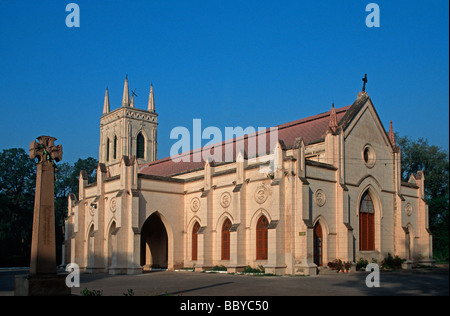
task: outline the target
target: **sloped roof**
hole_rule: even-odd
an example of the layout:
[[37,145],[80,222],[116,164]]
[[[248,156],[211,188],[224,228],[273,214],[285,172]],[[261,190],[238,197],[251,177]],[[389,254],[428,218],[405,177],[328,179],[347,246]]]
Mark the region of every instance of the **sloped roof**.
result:
[[[197,170],[204,168],[205,162],[201,156],[201,150],[210,150],[210,154],[214,154],[216,150],[221,150],[222,161],[226,161],[225,157],[232,149],[235,154],[237,144],[242,140],[246,155],[249,159],[253,155],[248,155],[249,150],[248,145],[250,139],[254,140],[256,144],[259,142],[255,140],[255,137],[265,137],[267,141],[261,142],[265,147],[260,149],[257,145],[256,151],[259,155],[266,153],[266,149],[271,150],[270,143],[270,128],[263,132],[259,132],[219,143],[208,148],[197,149],[180,155],[186,158],[189,157],[189,162],[175,162],[169,157],[145,164],[139,169],[139,174],[165,177],[169,177]],[[292,148],[296,139],[302,137],[305,144],[313,143],[323,141],[324,137],[329,125],[331,111],[323,113],[277,126],[278,138],[285,149]],[[353,115],[359,110],[361,103],[364,104],[367,99],[365,98],[364,102],[358,98],[353,105],[348,106],[336,109],[337,120],[342,127],[343,123],[347,124]],[[194,157],[197,157],[198,161],[194,161]],[[352,115],[348,114],[352,111]]]

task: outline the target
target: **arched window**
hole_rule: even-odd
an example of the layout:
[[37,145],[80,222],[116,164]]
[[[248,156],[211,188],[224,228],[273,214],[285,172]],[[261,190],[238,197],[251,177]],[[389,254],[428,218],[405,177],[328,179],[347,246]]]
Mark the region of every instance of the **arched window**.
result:
[[263,215],[258,219],[257,223],[256,232],[256,259],[259,260],[267,260],[268,256],[268,223],[269,225],[267,218]]
[[108,137],[106,140],[106,159],[107,163],[109,161],[110,151],[110,141]]
[[222,227],[222,255],[221,259],[224,260],[230,260],[230,229],[232,225],[230,220],[226,219]]
[[197,260],[198,256],[198,232],[200,228],[200,224],[197,222],[196,221],[192,230],[192,260],[195,261]]
[[371,251],[375,250],[375,238],[374,215],[374,206],[371,198],[367,190],[361,199],[359,215],[360,219],[360,251]]
[[116,159],[117,157],[117,136],[114,136],[113,147],[113,159]]
[[137,158],[144,158],[145,150],[145,139],[141,132],[137,136],[136,154]]

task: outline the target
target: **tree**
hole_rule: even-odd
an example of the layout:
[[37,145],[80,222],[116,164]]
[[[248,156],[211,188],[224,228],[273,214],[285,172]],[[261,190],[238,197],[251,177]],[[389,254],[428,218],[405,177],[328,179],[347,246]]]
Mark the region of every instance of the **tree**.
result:
[[72,191],[68,193],[75,193],[78,197],[79,187],[79,177],[81,171],[85,171],[87,175],[89,183],[96,182],[96,173],[98,162],[95,158],[89,157],[85,159],[78,159],[74,164],[70,178],[69,183],[71,190]]
[[19,148],[14,148],[5,150],[0,153],[0,251],[2,255],[0,257],[0,265],[6,265],[15,264],[26,265],[29,260],[29,255],[31,247],[31,239],[34,204],[35,180],[36,168],[34,163],[23,149]]
[[429,225],[430,229],[433,234],[433,246],[435,258],[439,261],[444,261],[448,262],[449,258],[449,157],[448,152],[437,146],[433,145],[429,145],[426,139],[420,138],[417,140],[412,140],[406,136],[402,137],[396,135],[396,143],[401,147],[402,163],[402,177],[406,182],[411,173],[415,173],[419,170],[423,170],[425,175],[425,199],[429,206]]
[[[36,164],[29,157],[25,150],[20,148],[5,149],[0,154],[0,266],[28,266],[30,258],[35,189],[36,171]],[[96,179],[96,169],[98,163],[96,159],[90,157],[86,159],[79,159],[73,166],[68,163],[57,164],[55,172],[55,223],[57,259],[61,259],[61,246],[64,239],[63,231],[64,223],[67,212],[67,202],[68,194],[72,192],[78,195],[79,175],[81,170],[85,170],[88,176],[88,181],[93,183]]]

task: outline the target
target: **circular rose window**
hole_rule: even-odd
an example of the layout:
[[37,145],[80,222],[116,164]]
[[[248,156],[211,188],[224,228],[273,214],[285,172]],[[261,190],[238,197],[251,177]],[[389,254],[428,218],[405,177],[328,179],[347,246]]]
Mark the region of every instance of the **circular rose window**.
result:
[[369,145],[368,144],[364,146],[362,154],[363,154],[363,160],[365,164],[368,168],[372,168],[375,164],[376,160],[376,157],[374,149]]

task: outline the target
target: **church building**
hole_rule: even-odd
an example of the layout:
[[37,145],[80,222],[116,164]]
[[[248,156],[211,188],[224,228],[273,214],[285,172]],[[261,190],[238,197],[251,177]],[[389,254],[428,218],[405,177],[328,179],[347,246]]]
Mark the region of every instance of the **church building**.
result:
[[[386,131],[364,87],[351,105],[337,108],[333,105],[329,111],[271,128],[277,137],[272,145],[269,129],[261,138],[261,131],[244,137],[227,140],[214,146],[214,153],[224,153],[230,148],[234,151],[232,160],[208,159],[193,159],[202,149],[196,149],[181,155],[187,159],[157,158],[157,132],[158,124],[152,85],[146,110],[135,107],[133,93],[131,99],[126,78],[121,106],[111,111],[107,89],[100,124],[99,160],[96,183],[88,183],[85,171],[80,174],[78,196],[70,193],[65,228],[63,264],[77,263],[82,271],[93,273],[134,274],[157,268],[167,269],[192,268],[196,271],[208,270],[215,266],[225,266],[228,272],[240,272],[247,266],[263,266],[267,274],[312,275],[335,258],[354,263],[361,259],[382,261],[389,254],[407,259],[407,263],[432,264],[432,236],[429,230],[428,207],[424,199],[424,172],[419,170],[403,183],[401,176],[401,149],[396,145],[392,123]],[[249,143],[258,138],[257,155],[250,153]],[[243,148],[236,146],[241,139]]]

